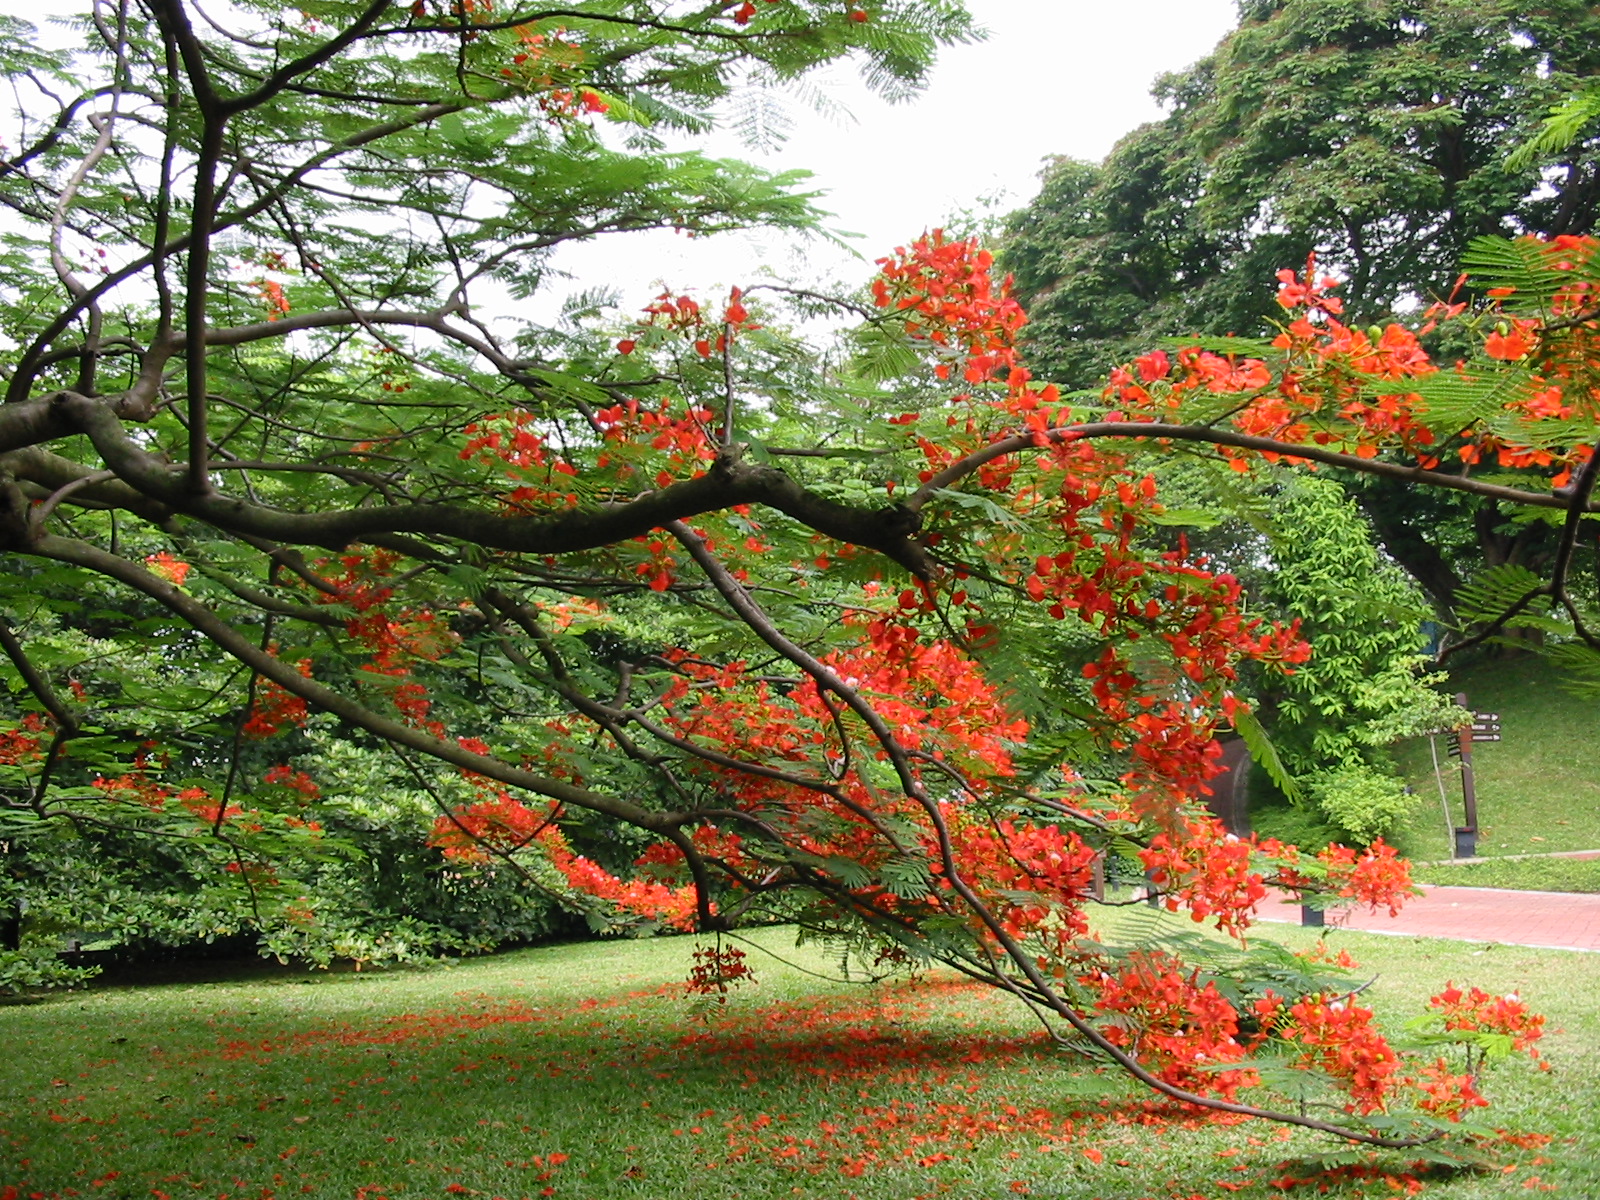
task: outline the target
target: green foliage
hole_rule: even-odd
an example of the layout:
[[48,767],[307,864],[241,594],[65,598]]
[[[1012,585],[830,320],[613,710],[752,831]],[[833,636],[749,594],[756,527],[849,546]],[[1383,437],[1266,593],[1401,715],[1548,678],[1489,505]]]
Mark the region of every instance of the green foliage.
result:
[[[1303,773],[1322,768],[1363,763],[1370,748],[1392,738],[1395,718],[1411,714],[1424,723],[1438,710],[1431,691],[1416,678],[1421,642],[1419,626],[1425,610],[1416,591],[1399,571],[1383,561],[1372,542],[1361,514],[1336,483],[1305,477],[1286,484],[1278,498],[1276,527],[1271,544],[1273,566],[1257,586],[1262,603],[1299,618],[1314,650],[1312,659],[1278,685],[1272,726],[1279,749],[1290,769]],[[1379,734],[1368,733],[1368,725],[1382,721]]]
[[1587,128],[1600,116],[1600,88],[1593,83],[1587,83],[1552,108],[1537,133],[1514,151],[1507,164],[1515,169],[1554,158],[1578,142]]
[[24,971],[54,958],[70,941],[104,954],[133,959],[157,949],[243,938],[255,941],[261,955],[325,967],[336,961],[375,965],[409,962],[536,941],[570,927],[556,896],[529,888],[517,872],[502,864],[452,865],[429,841],[433,821],[423,798],[391,791],[381,807],[350,791],[341,802],[318,804],[316,836],[289,844],[247,839],[249,875],[239,872],[238,840],[172,821],[131,823],[120,829],[12,818],[0,894],[0,910],[21,913],[22,957],[14,975],[31,987],[74,982],[81,974]]
[[1391,771],[1382,771],[1366,766],[1346,766],[1313,775],[1306,780],[1306,790],[1311,800],[1333,825],[1347,838],[1359,844],[1369,844],[1378,838],[1388,836],[1418,803],[1417,797],[1409,794],[1403,781]]
[[[1250,814],[1251,831],[1262,838],[1274,838],[1286,844],[1295,845],[1308,853],[1319,852],[1330,844],[1341,841],[1341,831],[1322,815],[1321,810],[1273,802],[1266,803],[1253,803]],[[1264,787],[1256,786],[1252,793],[1253,801],[1265,792]]]
[[1594,138],[1566,145],[1563,173],[1544,173],[1535,159],[1505,162],[1506,147],[1527,136],[1547,107],[1600,68],[1600,21],[1591,5],[1570,0],[1534,10],[1510,0],[1287,0],[1242,8],[1240,26],[1192,69],[1160,80],[1155,91],[1170,113],[1124,138],[1101,165],[1059,160],[1047,171],[1039,197],[1012,219],[1004,257],[1033,316],[1033,354],[1046,375],[1080,387],[1165,334],[1261,332],[1274,272],[1317,252],[1322,267],[1347,281],[1342,293],[1357,322],[1385,318],[1400,304],[1450,294],[1462,255],[1475,236],[1520,231],[1585,233],[1592,221],[1596,168]]
[[1421,622],[1427,611],[1414,584],[1379,555],[1361,512],[1336,483],[1326,479],[1298,478],[1284,485],[1276,499],[1271,568],[1255,576],[1255,598],[1271,610],[1297,618],[1313,648],[1312,659],[1273,684],[1264,697],[1272,741],[1284,771],[1298,778],[1327,821],[1363,844],[1389,832],[1409,807],[1383,751],[1391,742],[1448,723],[1452,708],[1430,679],[1420,676]]
[[83,986],[99,972],[93,966],[76,966],[63,961],[55,946],[32,946],[17,950],[0,950],[0,997],[20,995],[50,990],[67,989]]

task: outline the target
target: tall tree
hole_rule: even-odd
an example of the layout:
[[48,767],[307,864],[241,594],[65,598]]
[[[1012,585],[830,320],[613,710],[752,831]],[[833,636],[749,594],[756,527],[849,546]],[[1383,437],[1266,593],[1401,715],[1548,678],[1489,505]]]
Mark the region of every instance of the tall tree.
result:
[[[1240,0],[1240,25],[1192,69],[1158,80],[1154,93],[1171,109],[1167,118],[1134,131],[1099,166],[1061,159],[1047,169],[1040,196],[1011,219],[1003,256],[1033,321],[1030,352],[1042,373],[1066,386],[1087,387],[1108,368],[1162,335],[1261,333],[1273,274],[1317,255],[1320,267],[1342,280],[1346,312],[1357,322],[1382,321],[1455,293],[1460,259],[1475,236],[1587,233],[1600,203],[1600,138],[1584,135],[1509,163],[1510,151],[1534,132],[1547,108],[1600,68],[1600,7],[1577,0],[1534,6],[1504,0]],[[1391,486],[1364,484],[1357,493],[1388,550],[1448,614],[1463,580],[1484,565],[1540,562],[1556,541],[1542,522],[1516,524],[1489,502],[1463,507],[1403,497]]]
[[1066,385],[1085,386],[1156,336],[1260,331],[1274,273],[1316,251],[1322,268],[1342,278],[1348,314],[1365,323],[1450,293],[1470,239],[1485,235],[1586,233],[1592,228],[1600,195],[1600,140],[1577,138],[1545,162],[1506,163],[1510,150],[1533,132],[1548,107],[1600,68],[1600,7],[1575,0],[1535,7],[1501,0],[1240,0],[1240,26],[1194,67],[1155,83],[1170,115],[1133,132],[1099,165],[1059,159],[1046,170],[1040,196],[1012,219],[1003,258],[1030,313],[1032,353],[1041,373]]

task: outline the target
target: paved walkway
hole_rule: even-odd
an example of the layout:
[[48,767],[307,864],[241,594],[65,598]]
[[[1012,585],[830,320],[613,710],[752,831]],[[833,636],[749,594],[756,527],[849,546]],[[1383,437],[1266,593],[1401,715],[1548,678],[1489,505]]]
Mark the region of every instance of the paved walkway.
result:
[[[1327,925],[1387,934],[1433,937],[1549,948],[1600,952],[1600,895],[1559,893],[1488,888],[1422,885],[1425,895],[1414,898],[1393,918],[1384,909],[1372,914],[1361,907],[1327,911]],[[1299,906],[1290,902],[1274,903],[1269,900],[1261,908],[1263,920],[1299,923]]]

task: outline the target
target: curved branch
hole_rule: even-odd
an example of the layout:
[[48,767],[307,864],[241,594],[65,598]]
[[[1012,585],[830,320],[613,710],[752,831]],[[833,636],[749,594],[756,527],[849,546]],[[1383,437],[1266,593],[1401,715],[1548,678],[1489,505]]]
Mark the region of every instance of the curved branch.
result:
[[119,90],[116,86],[109,85],[83,95],[62,107],[52,127],[33,144],[10,158],[0,161],[0,177],[16,171],[33,159],[53,148],[63,137],[78,109],[85,104]]
[[901,508],[869,510],[836,503],[813,494],[780,469],[744,463],[735,452],[719,457],[705,475],[616,503],[540,516],[506,516],[445,504],[376,506],[303,514],[265,507],[216,492],[193,494],[173,465],[151,454],[127,435],[115,413],[91,398],[64,392],[57,395],[55,407],[92,441],[109,468],[138,491],[180,512],[225,530],[291,543],[338,549],[376,534],[405,533],[451,538],[491,549],[540,554],[560,554],[612,545],[678,520],[744,503],[765,504],[830,537],[876,549],[919,575],[930,570],[924,551],[908,538],[920,521]]
[[317,48],[283,65],[275,71],[255,90],[223,102],[220,106],[222,112],[229,116],[263,104],[296,79],[329,61],[341,51],[367,35],[379,17],[392,6],[390,0],[369,0],[368,5],[346,29]]
[[[1419,485],[1455,490],[1529,506],[1568,509],[1572,504],[1567,498],[1490,484],[1475,479],[1303,445],[1201,425],[1177,425],[1158,422],[1104,421],[1070,425],[1042,432],[1010,435],[962,458],[930,477],[904,504],[909,511],[919,512],[938,490],[947,488],[994,460],[1032,448],[1069,443],[1076,440],[1108,438],[1145,440],[1166,439],[1234,447],[1311,461]],[[1582,513],[1600,511],[1600,506],[1585,497]]]
[[[703,541],[680,525],[669,527],[752,631],[822,685],[826,686],[865,721],[901,779],[904,794],[922,807],[936,830],[943,876],[971,914],[978,919],[1043,1002],[1053,1012],[1142,1084],[1171,1098],[1205,1108],[1296,1125],[1374,1146],[1406,1149],[1440,1137],[1392,1138],[1294,1113],[1276,1111],[1190,1092],[1153,1074],[1132,1055],[1106,1037],[1057,992],[1029,952],[1006,929],[1002,921],[962,877],[949,831],[941,813],[911,769],[908,752],[872,706],[828,667],[783,636],[725,568],[706,551]],[[1006,987],[1006,976],[996,967],[989,981],[993,986]]]

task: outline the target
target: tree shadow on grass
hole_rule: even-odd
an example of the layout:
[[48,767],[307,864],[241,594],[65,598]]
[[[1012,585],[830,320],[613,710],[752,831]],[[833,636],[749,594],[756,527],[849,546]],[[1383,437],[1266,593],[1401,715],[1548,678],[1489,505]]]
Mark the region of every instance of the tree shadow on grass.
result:
[[289,1025],[283,1013],[188,1005],[194,1015],[153,1046],[79,1048],[76,1062],[59,1061],[52,1077],[0,1107],[0,1128],[27,1167],[33,1191],[65,1193],[115,1169],[125,1191],[94,1189],[97,1195],[356,1196],[363,1200],[453,1192],[500,1196],[675,1197],[871,1196],[1023,1194],[1012,1183],[1056,1197],[1192,1195],[1220,1173],[1218,1151],[1247,1140],[1259,1148],[1227,1162],[1249,1168],[1227,1180],[1260,1182],[1289,1147],[1131,1093],[1125,1081],[1054,1047],[1039,1031],[1004,1029],[981,986],[933,980],[765,1003],[745,996],[696,1018],[681,985],[605,993],[558,1003],[534,1003],[508,993],[455,992],[445,1004]]

